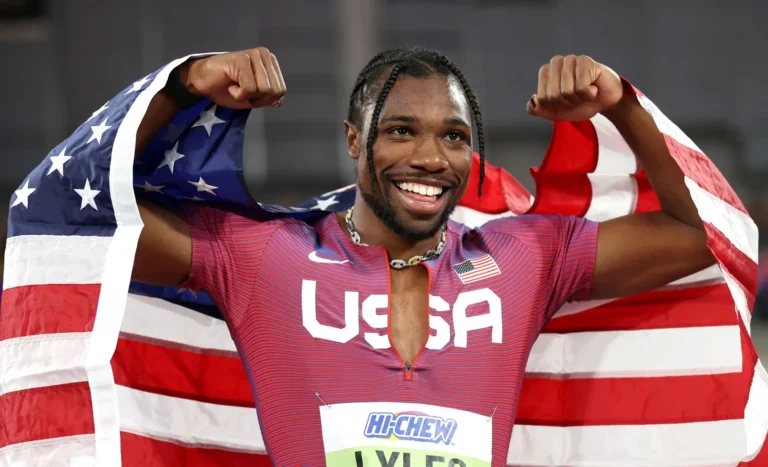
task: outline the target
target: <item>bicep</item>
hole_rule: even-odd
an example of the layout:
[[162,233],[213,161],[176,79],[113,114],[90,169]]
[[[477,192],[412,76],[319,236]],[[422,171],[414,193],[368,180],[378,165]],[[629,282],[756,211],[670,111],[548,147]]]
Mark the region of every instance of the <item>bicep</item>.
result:
[[139,239],[132,275],[133,279],[150,284],[170,286],[177,286],[183,282],[189,277],[191,268],[192,244],[190,229],[185,216],[183,212],[160,206],[144,200],[138,200],[139,210],[144,226]]
[[621,297],[654,289],[713,265],[714,259],[706,244],[706,233],[702,230],[680,222],[661,212],[652,212],[627,216],[600,223],[598,231],[597,255],[594,275],[589,293],[594,299]]

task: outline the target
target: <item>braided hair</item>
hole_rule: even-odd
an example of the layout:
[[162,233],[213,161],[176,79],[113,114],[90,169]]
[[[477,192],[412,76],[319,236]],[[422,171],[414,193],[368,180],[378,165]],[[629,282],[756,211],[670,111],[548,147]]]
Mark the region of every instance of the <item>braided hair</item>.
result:
[[351,93],[347,119],[362,129],[362,109],[365,103],[373,98],[373,85],[389,67],[389,75],[381,86],[373,110],[367,140],[367,162],[372,184],[376,181],[373,159],[373,147],[378,134],[376,130],[381,112],[388,96],[398,77],[403,75],[419,78],[424,78],[436,74],[447,76],[453,75],[459,81],[468,100],[473,114],[478,143],[478,150],[480,157],[480,169],[478,193],[482,197],[482,189],[485,173],[484,133],[482,123],[482,117],[476,94],[457,65],[446,56],[434,50],[415,47],[388,50],[374,56],[360,72]]

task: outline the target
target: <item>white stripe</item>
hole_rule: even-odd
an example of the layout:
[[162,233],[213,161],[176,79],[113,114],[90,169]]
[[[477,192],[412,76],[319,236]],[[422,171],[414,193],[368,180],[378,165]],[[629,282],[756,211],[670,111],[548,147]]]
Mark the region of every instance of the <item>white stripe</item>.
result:
[[[680,289],[698,287],[712,285],[724,282],[723,274],[717,264],[716,264],[698,272],[674,281],[667,285],[660,288],[659,290],[672,289]],[[553,319],[580,313],[593,309],[614,301],[622,299],[620,298],[615,298],[611,299],[592,300],[572,302],[567,303],[558,310],[553,317]],[[746,305],[746,298],[744,302]]]
[[[737,371],[741,368],[741,349],[737,325],[713,327],[645,330],[641,331],[609,331],[601,332],[540,335],[532,349],[527,368],[528,373],[555,374],[571,373],[575,374],[636,376],[717,373]],[[152,298],[130,295],[123,331],[143,336],[201,348],[231,351],[235,349],[225,323],[175,304]],[[589,302],[592,308],[599,302]]]
[[723,269],[722,274],[734,300],[736,311],[740,316],[749,336],[751,336],[751,322],[752,316],[744,290],[741,287],[736,280],[727,270]]
[[645,96],[637,96],[639,102],[652,116],[656,125],[660,132],[671,137],[681,144],[702,154],[703,152],[688,136],[667,117],[659,109],[652,101]]
[[223,320],[216,319],[182,306],[160,299],[132,294],[129,294],[124,318],[121,331],[126,333],[183,344],[199,348],[236,352],[236,348],[226,324]]
[[106,256],[101,288],[93,330],[86,358],[86,365],[91,396],[96,440],[96,464],[119,467],[121,463],[118,402],[115,392],[115,384],[110,362],[115,350],[123,317],[138,239],[143,226],[133,191],[133,171],[137,130],[154,96],[163,89],[172,70],[187,60],[189,56],[174,61],[165,66],[139,95],[128,110],[116,133],[110,161],[109,185],[112,204],[117,226]]
[[599,174],[608,174],[619,175],[634,174],[637,170],[637,161],[633,152],[619,132],[611,122],[601,114],[598,114],[590,120],[597,134],[599,152],[597,164],[594,173]]
[[[91,459],[95,462],[95,442],[94,435],[89,434],[38,440],[10,445],[0,449],[0,467],[74,467],[73,461]],[[98,465],[94,463],[90,465]]]
[[567,375],[571,377],[641,377],[716,374],[741,371],[742,361],[739,325],[681,328],[629,331],[584,332],[564,334],[541,334],[534,343],[526,367],[527,374]]
[[189,445],[195,445],[258,453],[266,453],[262,437],[256,410],[251,408],[225,406],[166,396],[145,392],[117,385],[117,394],[120,410],[120,430],[160,440],[173,441]]
[[637,181],[633,176],[621,174],[593,174],[588,174],[592,189],[592,198],[585,217],[590,220],[599,222],[627,215],[633,213],[636,207],[638,195]]
[[3,284],[3,289],[21,286],[47,284],[96,284],[101,282],[104,260],[111,241],[111,237],[83,236],[27,235],[8,238],[6,244]]
[[578,467],[582,466],[639,467],[699,466],[732,465],[744,457],[745,441],[743,420],[726,420],[722,421],[676,424],[601,426],[559,427],[515,425],[507,458],[508,466],[561,466]]
[[748,400],[745,409],[745,424],[747,440],[747,454],[749,461],[758,454],[761,448],[768,449],[768,446],[763,446],[768,434],[768,376],[759,359],[756,364]]
[[686,176],[685,181],[702,220],[714,226],[737,248],[757,264],[758,258],[758,229],[753,220],[746,214],[700,187],[695,181]]
[[84,381],[87,379],[84,363],[91,333],[79,333],[47,334],[14,338],[0,341],[0,395],[22,390]]
[[683,288],[688,288],[698,286],[702,286],[711,285],[724,282],[723,274],[720,269],[719,265],[715,264],[711,266],[691,275],[682,278],[672,282],[663,288],[668,288],[682,286],[686,286]]
[[463,224],[472,229],[479,227],[492,220],[501,218],[514,216],[515,214],[510,211],[508,211],[498,214],[488,214],[469,208],[462,206],[457,206],[451,216],[451,220]]

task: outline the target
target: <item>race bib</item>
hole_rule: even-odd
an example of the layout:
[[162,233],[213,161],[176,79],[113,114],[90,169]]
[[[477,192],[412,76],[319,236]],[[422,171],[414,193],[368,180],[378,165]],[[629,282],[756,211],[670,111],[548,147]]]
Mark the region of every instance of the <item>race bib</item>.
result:
[[487,416],[449,408],[418,404],[381,402],[383,403],[351,403],[320,406],[323,439],[327,465],[337,467],[490,467],[492,458],[492,420]]

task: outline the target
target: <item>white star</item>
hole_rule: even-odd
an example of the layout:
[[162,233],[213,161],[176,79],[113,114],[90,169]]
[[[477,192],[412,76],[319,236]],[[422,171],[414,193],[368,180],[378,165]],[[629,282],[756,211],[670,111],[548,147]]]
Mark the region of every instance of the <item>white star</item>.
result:
[[28,201],[29,197],[37,188],[29,188],[29,179],[25,183],[24,187],[20,189],[15,191],[16,198],[11,207],[18,206],[16,205],[23,204],[25,208],[28,208]]
[[48,176],[55,171],[58,171],[63,178],[64,175],[64,164],[73,157],[65,155],[66,147],[64,147],[59,155],[50,157],[52,164],[47,174]]
[[149,80],[147,76],[138,81],[133,83],[132,88],[127,91],[126,95],[131,93],[140,91],[143,87]]
[[162,193],[161,189],[165,187],[163,186],[155,186],[151,184],[147,181],[145,180],[144,184],[139,186],[143,187],[146,193],[147,192],[153,192]]
[[197,291],[191,289],[185,288],[179,288],[178,290],[178,294],[181,294],[185,292],[190,292],[196,300],[197,298]]
[[92,113],[91,117],[89,117],[86,121],[86,122],[89,121],[100,114],[109,107],[107,106],[108,102],[107,102],[100,108]]
[[332,204],[336,204],[340,201],[337,201],[335,195],[323,200],[318,199],[317,204],[317,205],[310,209],[312,209],[327,210],[329,206],[334,205]]
[[90,126],[93,133],[89,139],[86,144],[90,143],[91,141],[96,140],[100,145],[102,136],[106,130],[110,129],[112,127],[106,124],[108,117],[99,125],[95,126]]
[[94,198],[100,193],[100,190],[92,190],[88,179],[86,179],[85,185],[83,189],[75,189],[78,195],[80,195],[82,199],[81,202],[81,206],[80,211],[87,205],[89,205],[94,209],[98,211]]
[[201,126],[205,127],[208,134],[210,136],[212,131],[212,127],[216,124],[225,123],[225,121],[218,118],[215,114],[217,107],[215,104],[214,106],[207,110],[202,111],[199,118],[193,125],[193,127]]
[[172,149],[165,151],[164,159],[162,163],[158,166],[158,170],[164,166],[168,166],[172,174],[174,172],[174,166],[175,162],[184,157],[185,155],[178,152],[178,142],[176,142]]
[[201,176],[198,182],[190,181],[187,182],[196,186],[198,192],[207,192],[213,195],[216,195],[213,190],[217,189],[218,187],[207,184]]

